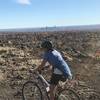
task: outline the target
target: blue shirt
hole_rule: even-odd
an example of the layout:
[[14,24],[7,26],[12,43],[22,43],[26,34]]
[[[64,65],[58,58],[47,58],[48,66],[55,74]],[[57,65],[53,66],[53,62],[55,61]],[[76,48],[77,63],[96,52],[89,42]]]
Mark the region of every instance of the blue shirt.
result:
[[71,71],[68,65],[64,60],[61,54],[56,50],[51,50],[46,52],[45,51],[43,59],[47,61],[52,65],[54,69],[59,70],[61,71],[64,76],[72,76]]

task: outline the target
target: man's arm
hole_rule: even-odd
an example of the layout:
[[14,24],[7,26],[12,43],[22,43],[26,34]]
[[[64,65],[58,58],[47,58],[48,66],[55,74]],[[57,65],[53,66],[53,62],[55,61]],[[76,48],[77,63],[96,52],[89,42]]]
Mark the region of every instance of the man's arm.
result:
[[38,70],[42,70],[45,65],[47,61],[43,59],[41,63],[38,68]]

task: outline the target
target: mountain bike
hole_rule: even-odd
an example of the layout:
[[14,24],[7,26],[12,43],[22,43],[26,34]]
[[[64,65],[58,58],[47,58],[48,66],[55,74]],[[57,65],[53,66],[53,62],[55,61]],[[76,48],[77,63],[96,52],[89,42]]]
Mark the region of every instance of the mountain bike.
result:
[[[33,82],[32,80],[30,81],[28,81],[23,84],[22,91],[22,99],[25,100],[50,100],[49,95],[49,87],[50,85],[48,81],[42,76],[41,72],[35,71],[37,72],[31,72],[35,78],[34,78]],[[69,88],[65,88],[63,84],[63,86],[58,85],[57,88],[55,95],[55,100],[80,100],[80,98],[77,93],[73,90]]]

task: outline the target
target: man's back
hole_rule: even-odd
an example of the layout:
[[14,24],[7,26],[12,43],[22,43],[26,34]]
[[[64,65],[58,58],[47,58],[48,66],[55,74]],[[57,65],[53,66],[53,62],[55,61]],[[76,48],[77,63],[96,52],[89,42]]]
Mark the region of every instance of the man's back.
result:
[[48,61],[53,67],[54,69],[54,73],[58,74],[56,73],[61,74],[62,74],[71,76],[71,72],[68,65],[67,64],[64,60],[61,54],[56,50],[52,50],[45,52],[44,57],[44,59]]

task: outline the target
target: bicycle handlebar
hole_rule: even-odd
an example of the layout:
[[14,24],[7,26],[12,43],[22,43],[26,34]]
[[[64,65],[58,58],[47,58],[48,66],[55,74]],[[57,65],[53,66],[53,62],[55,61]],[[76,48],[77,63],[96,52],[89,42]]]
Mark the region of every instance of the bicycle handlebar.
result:
[[44,68],[49,68],[49,65],[48,65],[44,67],[40,70],[37,70],[37,68],[34,68],[32,71],[30,68],[29,73],[33,73],[40,74],[42,73],[42,70],[46,69]]

